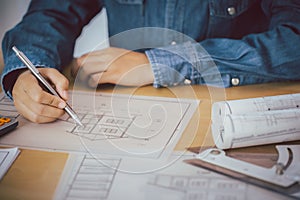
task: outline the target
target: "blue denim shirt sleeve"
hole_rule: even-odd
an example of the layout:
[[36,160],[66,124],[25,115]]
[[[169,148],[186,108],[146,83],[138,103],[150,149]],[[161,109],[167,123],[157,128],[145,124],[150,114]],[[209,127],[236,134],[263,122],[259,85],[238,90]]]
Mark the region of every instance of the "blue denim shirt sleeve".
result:
[[81,32],[83,26],[89,22],[91,18],[99,12],[102,6],[101,1],[95,0],[84,1],[80,0],[66,0],[62,1],[58,0],[45,0],[41,1],[37,0],[32,0],[28,10],[21,23],[5,34],[2,45],[5,67],[1,76],[2,88],[11,99],[11,91],[16,78],[13,74],[15,70],[24,68],[23,64],[17,58],[11,48],[15,45],[16,46],[27,55],[34,65],[55,68],[61,70],[61,67],[67,65],[72,59],[75,40]]
[[[260,33],[246,35],[240,39],[218,38],[207,39],[199,43],[190,43],[149,50],[146,53],[152,66],[155,77],[154,86],[157,87],[189,83],[196,84],[204,84],[228,87],[235,85],[232,81],[237,79],[239,85],[289,80],[299,80],[300,62],[300,53],[299,49],[300,43],[300,5],[299,1],[273,1],[271,4],[263,5],[266,13],[270,14],[271,22],[267,31]],[[207,59],[209,54],[210,58]]]
[[154,49],[146,51],[146,54],[151,64],[154,75],[154,80],[153,87],[161,87],[174,86],[184,84],[205,84],[214,86],[223,87],[227,84],[223,82],[224,78],[222,78],[218,68],[212,58],[208,53],[199,43],[189,41],[182,44]]

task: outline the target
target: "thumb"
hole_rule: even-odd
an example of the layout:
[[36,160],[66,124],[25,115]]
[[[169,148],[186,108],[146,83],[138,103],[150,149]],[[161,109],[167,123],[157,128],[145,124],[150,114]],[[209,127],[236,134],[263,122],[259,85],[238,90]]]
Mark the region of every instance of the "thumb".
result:
[[110,78],[112,75],[107,71],[108,72],[104,72],[96,73],[90,76],[88,81],[88,85],[93,88],[96,87],[97,87],[98,84],[112,83],[111,79]]
[[52,68],[40,68],[39,70],[42,75],[46,78],[54,85],[55,89],[64,100],[67,100],[68,98],[68,92],[69,82],[67,78],[57,70]]

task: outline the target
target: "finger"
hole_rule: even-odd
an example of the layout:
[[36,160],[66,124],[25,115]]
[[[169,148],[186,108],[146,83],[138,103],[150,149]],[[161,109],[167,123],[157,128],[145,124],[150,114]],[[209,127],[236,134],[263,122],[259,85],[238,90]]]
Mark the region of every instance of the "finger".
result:
[[127,70],[125,67],[121,69],[117,70],[109,70],[105,72],[101,73],[97,73],[90,76],[88,83],[91,87],[95,87],[97,83],[98,84],[102,84],[107,83],[122,85],[127,86],[137,86],[148,85],[152,83],[153,83],[153,76],[151,66],[147,64],[143,64],[145,65],[134,66],[136,67],[129,67]]
[[67,93],[69,86],[69,82],[67,78],[57,70],[55,69],[50,68],[46,68],[44,69],[39,69],[40,73],[52,83],[55,87],[55,89],[64,100],[67,100],[68,98],[68,91]]
[[104,75],[103,77],[104,73],[104,72],[100,73],[96,73],[90,76],[88,81],[88,85],[93,88],[96,87],[97,87],[98,84],[110,83],[112,83],[108,81],[110,80],[105,79]]
[[[92,56],[87,59],[79,62],[81,62],[80,69],[78,70],[76,78],[79,78],[79,80],[84,81],[86,81],[90,75],[101,72],[105,71],[107,67],[107,65],[103,57],[99,56],[99,57]],[[81,57],[80,60],[82,59]]]
[[26,118],[33,122],[40,123],[48,122],[53,121],[58,118],[64,114],[64,111],[60,109],[50,106],[42,104],[39,104],[32,100],[24,90],[17,90],[19,91],[15,91],[14,98],[14,103],[19,113],[23,115]]
[[[38,83],[37,79],[28,71],[22,73],[18,78],[12,90],[14,102],[18,111],[24,116],[31,121],[40,123],[45,122],[52,121],[64,114],[64,110],[57,108],[57,104],[59,104],[59,102],[63,102],[63,107],[65,106],[65,102],[56,96],[56,102],[50,99],[54,97],[54,96],[42,90]],[[48,101],[53,103],[49,104]]]
[[107,70],[111,63],[112,63],[120,57],[128,52],[128,50],[121,49],[117,48],[107,48],[107,49],[99,51],[92,52],[88,54],[86,54],[76,59],[77,63],[76,66],[78,67],[77,72],[77,76],[80,80],[84,81],[89,78],[92,74],[105,72]]
[[[34,94],[30,93],[28,93],[32,100],[37,103],[53,107],[60,109],[62,109],[66,107],[66,102],[59,97],[58,97],[47,92],[43,90],[39,93],[34,92]],[[32,92],[31,89],[30,92]]]
[[15,106],[20,114],[24,116],[27,119],[35,123],[45,123],[54,121],[58,118],[50,116],[52,117],[50,117],[38,115],[38,114],[34,112],[30,109],[24,104],[22,102],[18,102],[18,100],[15,101]]
[[58,117],[59,117],[64,113],[63,109],[66,105],[66,103],[59,98],[48,93],[42,90],[41,89],[42,93],[36,95],[40,97],[33,96],[38,99],[34,99],[29,95],[28,91],[23,90],[19,90],[19,94],[15,94],[16,102],[18,102],[24,104],[27,108],[31,110],[38,115],[57,118]]
[[26,85],[27,81],[26,82],[22,89],[23,89],[26,94],[24,97],[25,99],[27,96],[31,99],[27,98],[28,101],[36,102],[34,103],[48,105],[54,107],[56,107],[62,109],[66,106],[66,102],[60,98],[49,93],[43,90],[39,85],[35,77],[32,77],[32,80],[30,86]]

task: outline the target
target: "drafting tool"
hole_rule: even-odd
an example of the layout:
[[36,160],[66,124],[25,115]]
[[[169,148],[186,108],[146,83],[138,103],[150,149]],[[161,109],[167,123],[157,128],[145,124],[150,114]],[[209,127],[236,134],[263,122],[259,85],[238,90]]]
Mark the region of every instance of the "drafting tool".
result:
[[265,188],[270,190],[288,195],[295,198],[300,198],[292,195],[300,192],[300,145],[277,145],[276,148],[278,152],[278,158],[274,165],[270,168],[264,167],[230,157],[226,155],[225,151],[219,149],[213,148],[207,149],[196,156],[196,159],[186,160],[186,162],[191,164],[215,171],[222,174]]

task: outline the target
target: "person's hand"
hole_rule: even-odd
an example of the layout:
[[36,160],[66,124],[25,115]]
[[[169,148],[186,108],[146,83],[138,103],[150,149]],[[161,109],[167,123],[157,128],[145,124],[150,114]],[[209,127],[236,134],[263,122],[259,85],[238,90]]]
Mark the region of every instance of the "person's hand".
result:
[[68,97],[67,91],[69,84],[68,79],[55,69],[49,68],[38,68],[42,76],[50,82],[53,85],[55,89],[63,99],[55,96],[42,89],[40,85],[38,80],[32,74],[29,70],[27,70],[20,74],[17,79],[13,88],[12,93],[14,101],[15,106],[19,113],[31,121],[37,123],[45,123],[54,121],[65,113],[63,109],[66,105],[66,101]]
[[144,53],[140,53],[127,50],[119,48],[107,48],[107,49],[95,51],[84,55],[76,59],[75,63],[72,67],[72,74],[78,78],[82,81],[86,81],[91,87],[95,87],[99,84],[107,83],[123,85],[128,86],[140,86],[147,85],[153,83],[153,73],[147,57]]

